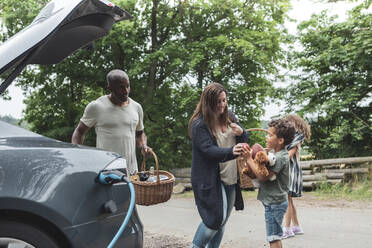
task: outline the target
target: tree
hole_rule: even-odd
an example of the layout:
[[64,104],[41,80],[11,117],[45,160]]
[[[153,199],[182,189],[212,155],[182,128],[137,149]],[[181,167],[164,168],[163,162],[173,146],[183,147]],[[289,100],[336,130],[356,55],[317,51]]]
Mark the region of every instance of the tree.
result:
[[301,74],[296,76],[297,83],[293,84],[288,88],[289,92],[287,99],[290,110],[298,109],[301,113],[311,115],[312,137],[310,144],[310,150],[315,153],[316,158],[327,158],[357,156],[371,156],[372,142],[371,138],[372,130],[372,84],[372,62],[371,58],[372,52],[372,32],[371,28],[372,14],[367,11],[372,2],[368,0],[350,12],[347,20],[338,24],[333,17],[328,18],[325,11],[319,15],[315,15],[308,21],[302,23],[299,27],[299,40],[304,49],[295,54],[296,64],[301,70]]
[[[286,12],[289,6],[288,0],[276,1],[224,1],[220,0],[206,1],[200,0],[188,1],[132,0],[126,1],[118,0],[114,3],[125,9],[134,16],[133,20],[117,23],[108,36],[96,42],[94,51],[80,50],[57,65],[49,66],[28,66],[18,81],[28,92],[26,103],[25,119],[31,124],[34,131],[55,138],[69,142],[73,129],[77,124],[88,102],[107,92],[106,87],[105,76],[110,69],[119,68],[128,72],[131,84],[131,96],[143,105],[145,116],[145,131],[148,136],[149,144],[158,155],[162,168],[190,166],[191,157],[191,145],[187,133],[188,121],[199,99],[201,91],[206,84],[213,81],[221,82],[230,91],[229,105],[237,114],[244,127],[260,127],[260,118],[263,114],[265,97],[271,94],[273,88],[269,77],[275,77],[278,73],[276,66],[285,57],[279,43],[285,42],[286,32],[283,26]],[[35,8],[20,8],[36,14],[38,5],[31,4]],[[91,137],[85,144],[94,145],[94,132],[90,132]],[[36,0],[28,0],[17,3],[24,7]],[[8,32],[15,28],[5,19]],[[18,12],[17,17],[26,25],[22,14]],[[5,15],[13,10],[5,9]]]

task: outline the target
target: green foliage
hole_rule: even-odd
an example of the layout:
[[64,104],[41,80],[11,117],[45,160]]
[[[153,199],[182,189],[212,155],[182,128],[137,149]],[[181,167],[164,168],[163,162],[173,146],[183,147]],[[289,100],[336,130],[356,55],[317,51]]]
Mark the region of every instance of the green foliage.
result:
[[[117,0],[113,3],[132,13],[133,19],[115,24],[109,35],[95,42],[94,52],[80,50],[57,65],[49,66],[28,66],[17,82],[29,93],[26,102],[25,120],[32,125],[32,130],[42,134],[68,142],[87,104],[101,95],[107,93],[105,78],[107,72],[118,67],[128,73],[131,84],[131,97],[143,105],[145,116],[145,131],[148,137],[148,143],[158,155],[161,168],[188,167],[191,163],[191,143],[187,133],[188,121],[194,110],[205,85],[213,81],[222,83],[229,90],[229,106],[236,114],[244,127],[260,127],[260,118],[264,113],[265,98],[273,93],[273,87],[270,78],[275,78],[278,74],[276,65],[281,64],[286,52],[279,45],[286,40],[286,31],[283,26],[289,4],[289,0],[229,1],[216,0],[210,1],[198,0],[188,1],[132,0]],[[29,23],[43,2],[32,0],[17,1],[17,10],[4,7],[2,15],[7,17],[2,36],[7,38]],[[85,144],[94,145],[94,132],[90,131]],[[257,134],[251,142],[263,143],[263,139]],[[14,0],[6,0],[7,5],[15,4]],[[20,23],[16,27],[13,23]]]
[[284,14],[287,10],[288,1],[262,1],[246,2],[240,1],[188,1],[189,6],[185,6],[185,14],[182,20],[182,30],[185,36],[184,42],[189,56],[184,57],[191,67],[190,76],[197,80],[197,87],[201,89],[211,81],[222,83],[228,90],[230,104],[242,123],[247,127],[258,126],[259,118],[264,112],[263,107],[265,97],[269,95],[274,89],[266,76],[276,73],[276,64],[284,57],[283,52],[278,46],[285,36],[281,27],[284,20]]
[[350,11],[347,21],[337,23],[333,17],[327,17],[326,11],[319,15],[315,15],[308,21],[302,23],[299,27],[299,41],[303,47],[302,51],[295,53],[295,61],[301,73],[293,78],[298,82],[291,85],[288,89],[287,102],[290,107],[289,111],[297,110],[302,114],[308,114],[311,126],[312,136],[309,145],[311,150],[315,155],[317,159],[326,158],[364,156],[371,156],[372,142],[371,138],[372,130],[372,88],[371,84],[372,80],[372,32],[371,28],[372,20],[372,14],[366,10],[372,5],[370,0]]
[[[2,26],[0,29],[0,36],[1,38],[0,43],[8,39],[15,34],[21,30],[26,26],[30,24],[41,8],[48,2],[47,0],[31,1],[24,1],[21,5],[19,0],[2,0],[0,3],[0,17],[2,21]],[[7,29],[4,32],[3,28]]]
[[352,184],[349,183],[345,184],[340,184],[340,183],[333,185],[328,184],[327,182],[321,183],[315,192],[315,195],[323,199],[338,199],[340,198],[348,200],[372,200],[372,191],[371,182],[367,180],[363,180],[365,181],[356,182]]

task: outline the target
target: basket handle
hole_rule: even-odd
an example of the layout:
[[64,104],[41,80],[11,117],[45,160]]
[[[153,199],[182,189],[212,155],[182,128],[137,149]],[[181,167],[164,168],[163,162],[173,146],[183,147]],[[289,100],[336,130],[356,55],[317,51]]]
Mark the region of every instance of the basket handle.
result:
[[[159,171],[159,166],[158,159],[155,153],[151,150],[150,151],[154,158],[156,164],[156,168],[157,184],[161,183],[160,182]],[[142,167],[142,171],[145,171],[146,165],[146,156],[143,156]]]
[[258,128],[249,128],[251,129],[246,129],[246,131],[263,131],[267,133],[271,133],[266,129]]

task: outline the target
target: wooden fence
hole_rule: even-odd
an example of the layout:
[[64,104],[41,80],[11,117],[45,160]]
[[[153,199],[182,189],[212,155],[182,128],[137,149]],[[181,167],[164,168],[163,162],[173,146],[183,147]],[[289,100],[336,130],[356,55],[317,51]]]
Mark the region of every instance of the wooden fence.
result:
[[345,183],[350,182],[356,178],[360,179],[368,177],[370,172],[372,172],[372,157],[355,157],[353,158],[347,158],[327,159],[321,160],[301,161],[300,163],[302,167],[303,175],[303,184],[304,190],[312,190],[316,188],[321,183],[327,182],[328,184]]
[[[310,191],[313,190],[322,183],[334,184],[339,183],[347,183],[357,178],[359,179],[366,178],[372,174],[372,157],[355,157],[353,158],[342,158],[318,160],[302,161],[300,163],[303,173],[303,184],[304,190]],[[191,189],[191,168],[180,168],[170,170],[176,178],[176,184],[174,192],[177,193],[182,193],[183,191]]]

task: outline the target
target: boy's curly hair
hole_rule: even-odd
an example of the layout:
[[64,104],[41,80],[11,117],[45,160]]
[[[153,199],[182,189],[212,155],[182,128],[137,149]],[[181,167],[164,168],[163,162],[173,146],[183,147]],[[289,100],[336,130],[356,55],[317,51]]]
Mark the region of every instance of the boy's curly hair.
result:
[[276,132],[277,133],[275,133],[278,138],[283,138],[284,140],[284,144],[285,146],[291,143],[295,136],[296,130],[293,124],[287,120],[283,119],[277,119],[269,122],[268,126],[271,127],[275,128]]

